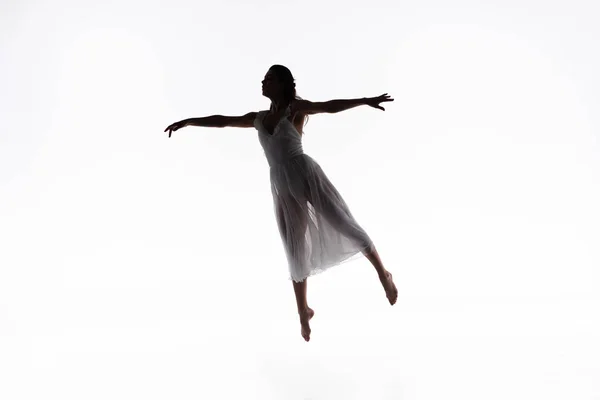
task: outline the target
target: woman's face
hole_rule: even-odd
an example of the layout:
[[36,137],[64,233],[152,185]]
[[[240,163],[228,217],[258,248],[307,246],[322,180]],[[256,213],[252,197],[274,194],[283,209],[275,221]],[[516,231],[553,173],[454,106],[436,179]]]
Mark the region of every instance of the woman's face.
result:
[[266,97],[272,99],[277,96],[280,95],[282,88],[276,76],[270,69],[266,74],[262,82],[262,94]]

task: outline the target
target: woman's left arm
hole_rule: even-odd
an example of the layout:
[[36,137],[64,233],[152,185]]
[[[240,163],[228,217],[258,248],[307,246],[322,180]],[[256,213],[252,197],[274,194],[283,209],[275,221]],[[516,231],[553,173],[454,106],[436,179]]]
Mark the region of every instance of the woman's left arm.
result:
[[385,111],[385,109],[379,104],[383,102],[389,102],[395,100],[386,93],[380,96],[370,98],[350,99],[339,99],[322,102],[313,102],[306,100],[294,100],[294,111],[304,114],[333,113],[336,113],[350,109],[362,105],[367,105]]

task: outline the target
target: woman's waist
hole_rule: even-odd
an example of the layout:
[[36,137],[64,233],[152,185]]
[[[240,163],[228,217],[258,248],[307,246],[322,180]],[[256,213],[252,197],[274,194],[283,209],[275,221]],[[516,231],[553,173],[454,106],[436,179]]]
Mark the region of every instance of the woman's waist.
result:
[[271,168],[277,167],[284,166],[290,163],[299,161],[309,156],[301,150],[299,151],[290,152],[286,153],[282,153],[267,155],[268,162]]

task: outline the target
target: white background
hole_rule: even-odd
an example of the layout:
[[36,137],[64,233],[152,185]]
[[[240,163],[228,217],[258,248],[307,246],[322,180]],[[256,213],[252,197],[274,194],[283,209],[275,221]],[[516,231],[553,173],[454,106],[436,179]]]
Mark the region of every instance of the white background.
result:
[[[3,1],[0,7],[0,399],[32,399],[578,399],[600,399],[600,153],[599,4],[592,1],[255,1]],[[374,241],[387,268],[394,274],[400,294],[397,305],[390,307],[373,268],[364,257],[308,280],[309,302],[316,312],[311,343],[302,341],[293,292],[273,212],[267,164],[254,129],[185,128],[168,139],[163,128],[180,119],[214,114],[237,115],[268,108],[268,100],[260,95],[260,83],[270,64],[286,64],[296,77],[299,96],[313,100],[375,96],[388,91],[396,100],[384,112],[366,107],[332,115],[313,115],[305,129],[304,150],[319,162]]]

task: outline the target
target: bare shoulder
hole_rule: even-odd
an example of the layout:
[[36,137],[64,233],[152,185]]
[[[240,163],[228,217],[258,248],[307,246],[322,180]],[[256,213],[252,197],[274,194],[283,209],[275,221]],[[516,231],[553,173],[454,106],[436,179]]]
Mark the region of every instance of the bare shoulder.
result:
[[293,115],[298,113],[303,114],[307,114],[307,110],[309,110],[312,103],[310,101],[302,99],[293,99],[290,105],[290,110],[292,114]]

